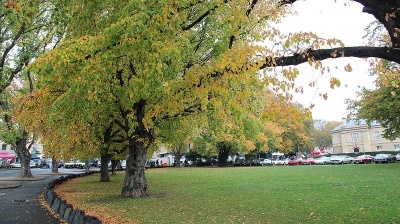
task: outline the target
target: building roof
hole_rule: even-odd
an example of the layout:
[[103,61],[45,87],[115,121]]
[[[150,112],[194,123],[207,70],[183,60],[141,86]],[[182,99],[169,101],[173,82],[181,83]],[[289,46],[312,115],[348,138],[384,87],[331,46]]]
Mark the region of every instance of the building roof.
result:
[[[343,127],[350,128],[355,127],[368,125],[366,121],[367,120],[361,119],[359,120],[350,120],[345,123],[346,124],[342,123],[332,130],[331,132],[340,131]],[[370,124],[370,126],[380,126],[380,123],[376,122],[377,121],[372,121]]]

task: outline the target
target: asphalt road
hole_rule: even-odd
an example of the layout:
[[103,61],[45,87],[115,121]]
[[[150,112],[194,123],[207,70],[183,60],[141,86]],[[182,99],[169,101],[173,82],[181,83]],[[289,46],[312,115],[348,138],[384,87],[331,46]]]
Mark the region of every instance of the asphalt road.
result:
[[[50,224],[63,223],[40,204],[39,200],[49,182],[59,177],[61,175],[51,175],[51,169],[42,169],[36,168],[32,169],[32,174],[42,180],[26,181],[15,180],[17,181],[1,180],[7,177],[18,177],[20,173],[20,169],[8,169],[0,168],[0,184],[5,185],[20,185],[19,187],[3,189],[0,189],[0,224]],[[83,172],[83,170],[68,169],[70,170],[59,169],[59,173],[71,172],[72,173]]]

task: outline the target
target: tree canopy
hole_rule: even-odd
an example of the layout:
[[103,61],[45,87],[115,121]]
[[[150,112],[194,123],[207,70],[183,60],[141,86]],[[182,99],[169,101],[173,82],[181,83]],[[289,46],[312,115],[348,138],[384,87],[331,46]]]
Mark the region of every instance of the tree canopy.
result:
[[[200,122],[192,116],[201,116],[204,120],[213,117],[211,121],[228,126],[232,124],[233,130],[243,124],[252,124],[254,111],[250,110],[256,99],[245,93],[247,88],[263,85],[288,98],[277,101],[277,107],[268,109],[268,125],[274,126],[276,122],[282,122],[282,113],[292,118],[283,123],[288,127],[281,131],[281,149],[292,148],[298,142],[308,143],[305,135],[295,135],[295,130],[299,130],[305,113],[294,105],[284,106],[290,98],[284,91],[292,88],[299,72],[296,68],[285,68],[281,74],[270,73],[273,67],[299,64],[307,62],[317,69],[321,69],[321,60],[328,58],[347,57],[376,57],[399,62],[398,35],[398,1],[382,4],[377,1],[357,1],[365,6],[364,11],[372,14],[383,24],[390,34],[391,46],[370,46],[346,47],[337,39],[322,39],[311,33],[305,33],[286,37],[270,26],[270,22],[276,22],[290,10],[286,5],[296,0],[276,1],[272,0],[236,1],[157,1],[152,3],[136,1],[99,1],[58,0],[60,18],[56,14],[54,19],[65,25],[66,32],[64,41],[53,50],[37,58],[30,67],[29,71],[38,75],[39,90],[25,97],[20,103],[41,101],[40,105],[46,105],[46,118],[33,112],[33,108],[24,107],[20,118],[47,119],[46,124],[52,124],[47,130],[50,136],[60,136],[55,141],[62,142],[70,148],[81,149],[84,153],[92,151],[96,137],[105,133],[111,127],[117,134],[118,141],[128,149],[127,170],[121,195],[125,197],[141,197],[150,195],[144,172],[144,167],[147,151],[163,128],[174,127],[168,123],[188,119]],[[266,42],[274,44],[277,39],[285,44],[278,49],[272,48]],[[243,129],[243,136],[251,137],[254,129]],[[339,85],[338,80],[332,79],[332,86]],[[300,42],[309,47],[298,48]],[[36,122],[26,122],[28,126]]]

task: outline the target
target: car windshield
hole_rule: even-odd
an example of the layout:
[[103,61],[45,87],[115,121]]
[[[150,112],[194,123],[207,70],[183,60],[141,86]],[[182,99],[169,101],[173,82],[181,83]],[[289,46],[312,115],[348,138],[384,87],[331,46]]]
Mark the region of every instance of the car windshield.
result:
[[375,158],[383,158],[388,156],[385,154],[377,154]]

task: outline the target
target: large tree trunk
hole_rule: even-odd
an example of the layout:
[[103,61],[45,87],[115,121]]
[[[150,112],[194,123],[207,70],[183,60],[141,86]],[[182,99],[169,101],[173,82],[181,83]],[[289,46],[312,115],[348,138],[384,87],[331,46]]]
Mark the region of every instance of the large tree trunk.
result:
[[87,159],[85,162],[85,172],[89,172],[90,171],[90,167],[89,162]]
[[108,164],[111,158],[111,155],[107,154],[108,155],[102,155],[101,158],[100,175],[100,182],[110,182],[110,177],[108,169]]
[[142,141],[136,141],[133,139],[129,139],[129,155],[126,162],[126,173],[124,182],[124,186],[122,190],[121,196],[133,198],[148,197],[149,195],[148,183],[145,177],[145,165],[146,159],[147,149]]
[[24,133],[22,138],[17,140],[16,145],[16,150],[20,160],[21,164],[21,177],[28,178],[33,178],[33,176],[30,169],[30,163],[31,155],[27,147],[26,146],[27,141],[26,140],[26,136]]
[[180,165],[180,159],[182,156],[181,150],[181,146],[179,144],[175,149],[175,154],[174,152],[175,156],[174,167],[180,167],[181,163]]
[[218,166],[222,167],[227,165],[227,160],[229,155],[230,149],[230,147],[228,146],[223,145],[223,147],[222,145],[220,149],[219,147],[218,160]]
[[58,162],[53,156],[52,159],[52,173],[58,173],[59,172],[58,169]]
[[112,159],[111,162],[111,175],[116,175],[116,172],[118,168],[117,167],[119,160],[116,160]]

